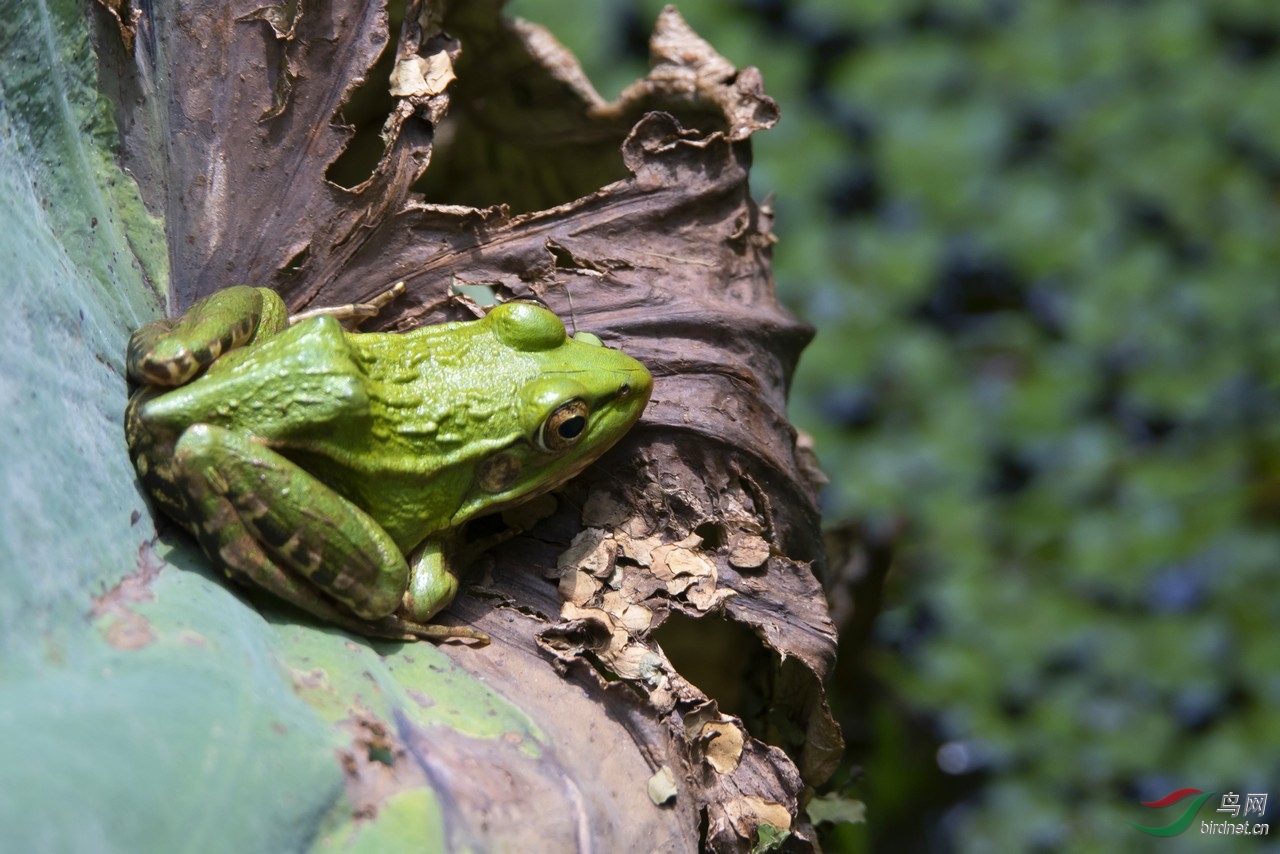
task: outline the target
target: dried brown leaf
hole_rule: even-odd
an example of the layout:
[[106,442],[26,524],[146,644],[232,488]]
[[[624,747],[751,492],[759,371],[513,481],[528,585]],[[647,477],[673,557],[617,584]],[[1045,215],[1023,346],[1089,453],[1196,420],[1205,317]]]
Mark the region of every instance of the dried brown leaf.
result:
[[[450,292],[453,282],[484,284],[500,298],[539,296],[576,329],[590,330],[644,362],[656,376],[653,398],[641,424],[607,456],[566,488],[555,513],[493,552],[484,591],[463,591],[449,613],[491,634],[487,650],[449,648],[458,666],[508,693],[564,750],[554,766],[513,769],[511,779],[559,780],[525,803],[503,800],[502,819],[533,834],[560,815],[582,809],[569,792],[602,793],[631,824],[621,834],[576,812],[599,848],[621,839],[661,838],[684,850],[697,844],[701,814],[713,850],[743,850],[761,822],[792,830],[795,846],[809,844],[798,795],[829,774],[842,749],[821,688],[834,660],[835,634],[818,581],[823,559],[812,458],[786,419],[786,390],[809,331],[776,303],[770,269],[772,212],[748,192],[749,137],[777,121],[777,110],[754,69],[735,70],[669,8],[662,13],[653,40],[654,71],[612,104],[600,99],[571,55],[538,26],[501,20],[497,0],[463,3],[413,2],[396,34],[382,4],[312,0],[290,14],[244,2],[229,5],[177,0],[156,17],[136,19],[138,39],[107,14],[98,42],[124,135],[123,159],[168,230],[177,307],[219,288],[243,282],[274,286],[295,309],[363,301],[403,279],[409,292],[365,328],[400,329],[477,315],[475,304]],[[752,629],[787,694],[767,699],[791,717],[783,730],[761,721],[680,711],[715,707],[699,687],[685,680],[650,635],[675,611],[694,619],[730,619]],[[403,743],[408,756],[461,788],[453,807],[476,827],[503,827],[450,762],[476,767],[473,747],[435,749],[434,741],[414,734]],[[333,165],[376,137],[366,174],[347,188],[330,179]],[[654,809],[644,783],[661,766],[684,783],[672,807]],[[352,124],[366,88],[391,99],[363,137]],[[719,770],[700,760],[716,742]],[[718,728],[708,746],[698,739],[713,721]]]

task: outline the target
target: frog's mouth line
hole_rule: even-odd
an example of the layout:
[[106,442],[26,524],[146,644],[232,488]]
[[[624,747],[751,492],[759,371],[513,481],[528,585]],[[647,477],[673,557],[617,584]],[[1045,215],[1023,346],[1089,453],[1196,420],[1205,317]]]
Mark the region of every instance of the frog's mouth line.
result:
[[[458,527],[480,517],[500,513],[558,488],[579,474],[598,459],[599,454],[575,462],[555,475],[538,481],[534,487],[522,490],[518,487],[513,487],[506,493],[482,493],[482,497],[474,497],[462,503],[454,514],[450,522],[450,527]],[[477,506],[483,503],[483,507]]]

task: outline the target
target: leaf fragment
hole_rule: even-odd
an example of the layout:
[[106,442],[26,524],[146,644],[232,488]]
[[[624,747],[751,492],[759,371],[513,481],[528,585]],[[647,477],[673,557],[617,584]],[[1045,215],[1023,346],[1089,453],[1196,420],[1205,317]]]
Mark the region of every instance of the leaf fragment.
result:
[[753,795],[747,795],[725,804],[726,813],[737,831],[745,838],[751,838],[758,829],[766,825],[783,830],[791,830],[792,820],[790,813],[784,805]]
[[757,535],[744,535],[733,544],[728,557],[729,563],[736,568],[743,569],[754,569],[760,567],[768,560],[770,553],[770,545],[764,538]]
[[600,581],[587,572],[574,570],[566,572],[560,579],[559,588],[560,595],[566,602],[576,605],[582,605],[590,601],[602,587]]
[[672,802],[676,799],[678,791],[674,775],[669,766],[663,765],[649,779],[647,783],[647,792],[650,800],[659,807]]
[[703,727],[702,736],[709,739],[705,749],[705,760],[720,774],[731,774],[738,766],[741,756],[745,737],[740,727],[730,720],[725,720],[708,723]]
[[863,801],[851,798],[843,797],[835,793],[831,793],[811,799],[806,809],[809,819],[816,825],[824,822],[849,824],[866,823],[866,806]]
[[452,61],[447,52],[443,50],[426,57],[412,56],[397,62],[389,78],[390,94],[394,97],[428,97],[443,93],[456,79]]

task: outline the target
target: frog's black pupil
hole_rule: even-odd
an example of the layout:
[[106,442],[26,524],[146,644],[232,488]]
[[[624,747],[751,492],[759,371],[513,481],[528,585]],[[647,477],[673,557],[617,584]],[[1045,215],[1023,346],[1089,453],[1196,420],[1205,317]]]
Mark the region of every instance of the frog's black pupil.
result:
[[583,430],[585,426],[586,420],[583,416],[575,416],[562,422],[559,426],[557,431],[560,437],[566,440],[576,438]]

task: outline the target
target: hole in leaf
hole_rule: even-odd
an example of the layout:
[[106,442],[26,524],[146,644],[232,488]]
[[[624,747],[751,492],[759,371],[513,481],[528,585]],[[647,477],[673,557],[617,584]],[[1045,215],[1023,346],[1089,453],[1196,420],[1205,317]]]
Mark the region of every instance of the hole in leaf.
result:
[[[540,66],[537,60],[522,58],[513,45],[513,53],[499,62],[479,51],[463,50],[455,66],[456,81],[450,89],[450,111],[434,130],[430,167],[413,188],[431,203],[485,208],[503,204],[511,214],[542,210],[582,198],[611,183],[629,177],[620,149],[628,127],[585,119],[585,102],[555,74]],[[548,21],[553,36],[569,29]],[[616,50],[609,61],[617,66]]]
[[707,521],[694,528],[694,533],[702,538],[704,549],[713,551],[722,548],[727,542],[727,532],[725,527],[722,523],[714,521]]
[[487,307],[495,305],[499,302],[499,289],[498,285],[481,283],[475,284],[470,284],[454,282],[451,286],[451,291],[455,294],[468,297],[481,307]]
[[294,254],[285,265],[284,270],[286,274],[292,276],[297,274],[302,271],[310,256],[310,245],[306,244],[301,250]]
[[580,269],[581,266],[568,249],[553,241],[548,241],[547,246],[548,250],[552,256],[555,267],[559,269]]
[[390,77],[394,68],[395,52],[395,40],[390,37],[376,64],[369,71],[364,81],[351,95],[340,111],[342,122],[354,127],[355,132],[342,153],[328,168],[325,178],[341,187],[348,189],[358,186],[372,176],[385,150],[381,133],[387,118],[395,108],[395,100],[390,94]]
[[694,619],[677,612],[673,612],[651,635],[680,674],[716,702],[721,712],[741,716],[745,707],[749,671],[764,652],[761,642],[751,630],[732,620],[714,617]]

